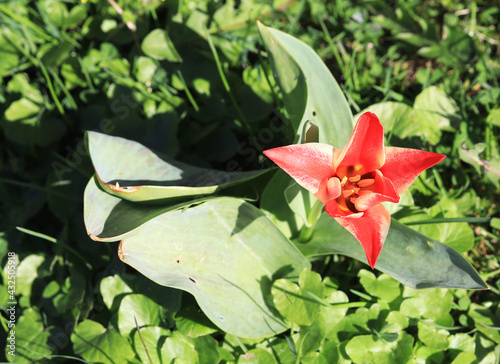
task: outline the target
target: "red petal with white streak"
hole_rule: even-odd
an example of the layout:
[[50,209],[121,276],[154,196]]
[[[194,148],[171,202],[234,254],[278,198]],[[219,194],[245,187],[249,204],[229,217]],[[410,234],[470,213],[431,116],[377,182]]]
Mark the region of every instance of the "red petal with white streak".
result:
[[385,164],[379,169],[383,175],[391,180],[398,194],[402,193],[411,185],[421,172],[428,168],[429,168],[443,160],[445,156],[441,154],[406,148],[390,147],[385,147]]
[[360,175],[380,168],[384,163],[384,157],[385,159],[383,140],[384,135],[382,126],[377,116],[372,113],[368,112],[361,115],[349,140],[343,150],[336,163],[336,170],[340,167],[357,166],[361,168],[357,170]]
[[322,181],[327,182],[329,178],[333,176],[335,171],[333,170],[332,163],[334,155],[337,155],[341,152],[337,148],[323,143],[306,143],[286,146],[272,149],[262,152],[293,178],[300,185],[311,192],[316,193],[320,188]]
[[391,219],[389,212],[380,204],[379,204],[364,212],[362,217],[356,218],[335,218],[339,223],[351,233],[352,233],[361,244],[365,252],[368,263],[372,269],[374,268],[379,255],[388,233]]

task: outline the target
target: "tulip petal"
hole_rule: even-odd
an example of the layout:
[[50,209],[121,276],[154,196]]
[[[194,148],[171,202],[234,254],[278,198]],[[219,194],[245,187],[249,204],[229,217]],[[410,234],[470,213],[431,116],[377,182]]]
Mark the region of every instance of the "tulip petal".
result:
[[[380,203],[384,201],[394,202],[395,203],[399,202],[400,198],[393,184],[389,178],[383,176],[381,172],[377,170],[375,173],[375,182],[371,185],[365,188],[368,190],[370,190],[374,192],[365,195],[361,195],[357,198],[355,202],[355,206],[358,211],[365,211]],[[361,189],[362,192],[365,189]]]
[[445,156],[441,154],[406,148],[390,147],[385,147],[385,163],[380,169],[383,175],[391,180],[398,194],[402,193],[411,185],[421,172],[428,168],[429,168],[443,160]]
[[320,184],[318,191],[313,195],[317,198],[322,202],[325,203],[330,199],[329,194],[327,188],[327,183],[329,179],[328,177],[325,177]]
[[391,218],[389,212],[380,204],[379,204],[364,212],[362,217],[356,218],[336,218],[336,221],[354,235],[361,244],[365,252],[368,263],[372,269],[375,267],[376,262],[386,238],[389,230]]
[[329,179],[327,183],[327,191],[331,199],[335,199],[339,197],[341,193],[341,183],[339,179],[340,178],[334,177],[330,179]]
[[318,192],[323,182],[323,187],[326,191],[326,184],[329,178],[333,176],[335,171],[332,166],[333,157],[339,154],[340,150],[332,146],[321,143],[305,143],[279,147],[262,152],[293,178],[300,185],[314,194]]
[[335,168],[354,166],[358,166],[357,173],[362,174],[373,171],[380,168],[384,163],[385,158],[383,141],[383,128],[377,116],[373,113],[367,112],[360,117],[347,144],[343,149],[341,154],[336,161]]
[[348,209],[338,204],[336,200],[335,199],[331,199],[327,201],[325,206],[325,210],[329,215],[330,216],[334,218],[347,218],[354,219],[362,217],[364,213],[363,212],[355,213],[354,213]]

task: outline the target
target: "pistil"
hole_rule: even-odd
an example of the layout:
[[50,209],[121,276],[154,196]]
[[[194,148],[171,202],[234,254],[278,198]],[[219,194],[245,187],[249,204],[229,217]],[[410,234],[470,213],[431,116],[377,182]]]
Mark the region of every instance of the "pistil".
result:
[[[374,175],[373,173],[367,173],[363,175],[358,174],[354,175],[350,174],[354,171],[354,168],[349,168],[348,166],[347,171],[348,173],[342,177],[338,176],[333,178],[340,182],[340,187],[341,193],[337,193],[334,195],[330,193],[331,198],[335,198],[341,209],[345,210],[347,209],[355,213],[359,212],[356,209],[354,204],[359,197],[365,195],[372,193],[373,191],[364,188],[371,186],[375,183]],[[329,191],[333,192],[332,185],[336,185],[329,181]]]

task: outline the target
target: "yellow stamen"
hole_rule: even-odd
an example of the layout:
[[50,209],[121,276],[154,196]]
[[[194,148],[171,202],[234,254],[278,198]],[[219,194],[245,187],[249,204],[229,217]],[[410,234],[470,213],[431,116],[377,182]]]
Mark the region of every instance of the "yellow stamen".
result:
[[354,183],[358,182],[359,180],[360,182],[361,176],[359,175],[357,175],[349,178],[349,182]]
[[341,182],[341,187],[344,187],[348,179],[348,177],[346,176],[344,176]]
[[349,211],[349,209],[347,207],[340,204],[338,205],[339,209],[340,209],[344,211]]

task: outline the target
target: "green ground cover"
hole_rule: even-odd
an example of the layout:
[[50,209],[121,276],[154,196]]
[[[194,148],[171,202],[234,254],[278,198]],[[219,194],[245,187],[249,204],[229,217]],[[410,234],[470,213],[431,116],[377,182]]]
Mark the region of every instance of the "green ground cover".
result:
[[[500,57],[499,6],[487,1],[397,1],[388,5],[385,1],[255,0],[227,1],[103,1],[0,1],[0,139],[0,194],[2,201],[0,228],[1,285],[0,290],[0,339],[7,344],[0,361],[16,362],[163,363],[498,363],[500,359],[500,266],[498,240],[500,228]],[[279,173],[261,151],[294,143],[300,117],[292,112],[305,107],[300,101],[290,106],[287,91],[273,69],[271,40],[260,34],[256,21],[284,32],[311,46],[336,79],[353,115],[369,110],[377,114],[385,128],[386,144],[446,154],[446,160],[421,175],[393,211],[393,235],[386,244],[395,244],[412,229],[461,253],[489,286],[489,291],[439,288],[414,289],[399,282],[409,275],[391,270],[391,260],[380,259],[380,271],[342,254],[319,255],[318,245],[297,244],[300,227],[281,221],[275,206],[288,202],[272,184],[287,189],[290,180]],[[143,260],[134,265],[122,255],[146,253],[148,245],[160,252],[163,240],[130,238],[118,246],[128,231],[118,231],[120,227],[137,228],[121,220],[107,226],[87,201],[99,194],[98,209],[124,195],[119,185],[104,192],[93,170],[111,170],[138,145],[109,136],[125,138],[146,145],[148,157],[161,153],[198,186],[195,195],[180,188],[146,190],[133,201],[120,202],[123,209],[142,210],[146,217],[174,217],[159,223],[174,231],[164,238],[182,240],[191,229],[201,229],[195,240],[203,242],[222,231],[199,216],[218,214],[230,219],[234,210],[254,221],[259,219],[274,243],[268,250],[253,250],[263,261],[281,254],[293,264],[293,274],[274,276],[274,281],[261,284],[266,314],[280,319],[268,325],[275,334],[253,334],[257,320],[247,316],[238,295],[227,297],[218,291],[237,292],[229,283],[209,286],[216,278],[199,275],[210,290],[188,289],[190,281],[170,283],[194,294],[156,284],[122,261],[148,275]],[[345,233],[330,229],[324,214],[312,233],[311,244],[321,244],[323,236]],[[130,157],[124,163],[137,176],[147,170],[144,159]],[[263,230],[235,225],[230,236],[259,235]],[[188,255],[157,263],[172,272]],[[306,97],[322,97],[322,89],[309,82]],[[150,196],[175,199],[164,205],[143,203]],[[420,274],[439,282],[430,264]],[[241,325],[235,328],[227,318],[241,314]],[[232,178],[214,171],[241,171],[240,177]],[[216,305],[226,310],[224,317],[209,310]],[[301,210],[289,201],[300,225]],[[332,133],[330,139],[346,140],[340,133]],[[252,278],[252,265],[248,262],[246,278]],[[213,191],[205,178],[221,188]],[[300,67],[307,76],[307,62]]]

